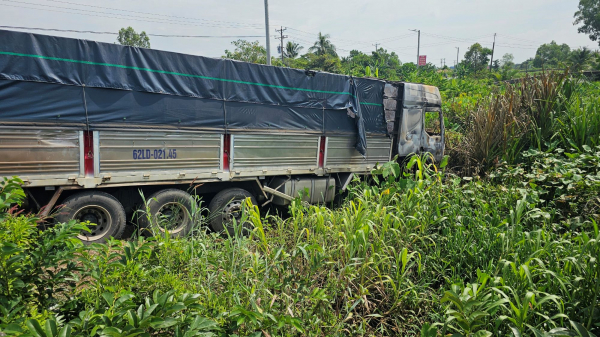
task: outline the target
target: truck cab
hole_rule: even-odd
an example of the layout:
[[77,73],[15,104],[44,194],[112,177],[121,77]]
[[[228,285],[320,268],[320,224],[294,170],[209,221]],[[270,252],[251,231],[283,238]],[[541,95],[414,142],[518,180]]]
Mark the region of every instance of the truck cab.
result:
[[412,154],[431,153],[437,163],[444,157],[444,120],[441,105],[441,96],[438,87],[421,84],[397,82],[395,83],[386,83],[384,91],[384,103],[386,119],[388,126],[388,131],[394,140],[393,147],[393,153],[401,158],[406,157]]

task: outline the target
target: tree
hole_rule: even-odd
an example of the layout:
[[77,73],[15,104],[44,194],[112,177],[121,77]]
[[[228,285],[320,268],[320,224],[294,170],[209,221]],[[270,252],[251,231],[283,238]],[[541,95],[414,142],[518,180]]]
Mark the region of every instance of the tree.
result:
[[246,40],[240,39],[231,43],[236,47],[234,51],[225,50],[225,56],[222,57],[225,58],[247,62],[254,63],[262,64],[266,64],[267,56],[266,52],[266,48],[260,45],[258,41],[251,42]]
[[147,34],[143,31],[139,34],[130,26],[127,28],[121,28],[118,36],[117,41],[122,45],[137,47],[146,48],[150,48],[150,40]]
[[[578,11],[574,15],[575,19],[574,24],[575,25],[582,23],[583,25],[578,28],[578,32],[588,34],[589,38],[593,41],[598,41],[600,37],[600,2],[597,0],[579,0]],[[599,43],[600,46],[600,40]]]
[[[415,62],[408,62],[408,63],[404,63],[397,69],[397,73],[399,78],[404,81],[409,81],[410,76],[414,76],[412,75],[418,73],[418,69]],[[421,75],[425,72],[421,71],[420,73]]]
[[514,56],[509,53],[504,54],[500,62],[500,66],[497,74],[495,74],[497,79],[502,81],[509,80],[513,78],[518,74],[518,70],[515,69]]
[[507,53],[503,55],[503,56],[500,63],[501,67],[512,68],[514,68],[515,64],[514,63],[514,58],[513,54]]
[[570,47],[566,44],[560,45],[553,41],[548,44],[543,44],[537,49],[535,59],[534,57],[533,65],[538,68],[545,67],[555,67],[564,62],[568,59],[570,52]]
[[[342,63],[343,73],[353,76],[373,76],[376,72],[379,77],[391,80],[397,80],[399,79],[397,71],[400,67],[400,62],[398,56],[394,52],[388,53],[384,48],[379,48],[378,50],[371,53],[371,55],[366,54],[357,50],[351,50],[349,56],[342,59]],[[372,75],[368,75],[367,70],[368,68]]]
[[284,57],[288,58],[289,59],[294,59],[299,56],[300,50],[301,50],[305,47],[300,46],[299,44],[292,41],[288,41],[285,47],[284,53]]
[[492,53],[492,49],[482,47],[480,43],[474,43],[467,51],[464,56],[465,60],[463,62],[467,69],[472,72],[478,72],[486,69],[489,62],[489,57]]
[[319,32],[317,41],[315,42],[313,46],[308,49],[309,52],[314,54],[318,56],[329,55],[333,56],[337,58],[336,47],[332,44],[330,40],[329,41],[330,35],[328,34],[323,34]]
[[401,63],[398,56],[395,52],[388,53],[386,49],[380,48],[378,50],[372,53],[371,57],[372,63],[378,70],[380,77],[390,80],[397,80],[399,79],[397,71]]
[[569,56],[568,62],[570,66],[572,71],[578,72],[584,69],[584,68],[593,57],[593,52],[589,49],[585,47],[573,51]]
[[492,70],[494,71],[498,71],[500,68],[500,60],[497,60],[497,59],[493,61]]
[[533,66],[534,58],[530,58],[524,61],[520,64],[519,64],[515,66],[522,70],[527,70],[533,68]]
[[366,67],[372,65],[372,61],[369,55],[366,54],[357,50],[351,50],[348,56],[342,58],[341,62],[343,70],[343,73],[353,76],[366,76]]
[[333,73],[339,73],[342,69],[340,60],[337,56],[333,56],[329,54],[318,55],[313,53],[309,53],[302,56],[302,58],[307,60],[307,68],[309,69],[320,70]]

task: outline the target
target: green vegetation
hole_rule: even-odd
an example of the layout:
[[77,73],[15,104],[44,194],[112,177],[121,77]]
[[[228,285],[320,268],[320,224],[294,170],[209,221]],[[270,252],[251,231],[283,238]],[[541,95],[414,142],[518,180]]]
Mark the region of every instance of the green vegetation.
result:
[[[600,69],[600,54],[587,48],[572,49],[566,44],[559,45],[554,41],[539,46],[534,57],[530,58],[519,64],[515,64],[513,54],[506,54],[500,59],[496,58],[490,66],[492,49],[484,47],[479,43],[475,43],[468,48],[459,64],[452,69],[446,66],[439,68],[431,63],[421,67],[419,73],[415,72],[417,68],[413,62],[402,63],[395,52],[389,52],[381,47],[369,54],[356,50],[351,50],[347,56],[339,58],[337,50],[331,39],[330,35],[319,32],[316,41],[307,50],[306,54],[300,55],[300,51],[305,48],[290,40],[284,48],[284,64],[278,57],[272,57],[272,65],[303,69],[309,69],[362,77],[374,77],[395,81],[418,81],[423,79],[423,73],[438,73],[445,78],[478,79],[488,81],[506,81],[549,70],[568,69],[576,74],[582,71]],[[266,49],[257,41],[238,40],[231,43],[236,47],[234,51],[225,50],[224,58],[262,64],[266,64]],[[589,17],[598,10],[594,7],[591,13],[585,12]],[[584,20],[577,19],[576,23]],[[582,4],[587,0],[581,0]],[[591,35],[593,41],[595,36]]]
[[258,42],[259,41],[251,42],[242,39],[235,41],[231,43],[236,47],[234,51],[225,50],[225,57],[231,59],[247,62],[256,63],[266,64],[266,48],[260,45]]
[[[249,205],[242,221],[250,221],[255,228],[249,237],[209,235],[199,227],[189,238],[177,240],[161,236],[85,246],[73,237],[85,226],[69,222],[41,232],[35,226],[35,219],[4,210],[6,218],[2,223],[0,298],[2,332],[37,336],[208,335],[411,335],[434,336],[452,334],[459,336],[591,336],[600,329],[600,260],[600,233],[587,199],[600,191],[600,148],[588,148],[579,154],[527,152],[529,166],[502,169],[490,179],[462,178],[443,172],[446,161],[436,168],[423,157],[413,157],[405,166],[391,161],[379,167],[371,183],[356,181],[342,207],[334,209],[292,202],[289,219],[272,216],[261,217],[257,208]],[[3,189],[2,199],[19,198],[20,190],[14,186]],[[584,216],[569,218],[574,211]]]
[[309,206],[297,200],[290,205],[288,218],[266,214],[256,206],[247,205],[241,222],[254,225],[250,235],[225,236],[205,231],[206,219],[200,206],[190,215],[198,224],[189,237],[180,239],[158,235],[151,238],[135,237],[129,241],[111,240],[105,245],[84,245],[74,237],[92,224],[64,223],[42,231],[35,217],[19,213],[17,205],[24,197],[18,180],[5,180],[0,186],[0,331],[7,334],[38,336],[121,336],[125,335],[224,336],[334,335],[509,336],[592,336],[600,334],[600,123],[598,85],[563,73],[550,73],[511,84],[494,85],[483,79],[447,79],[432,70],[407,75],[442,88],[450,157],[434,165],[428,157],[413,156],[403,163],[391,162],[380,165],[371,178],[354,181],[341,207]]
[[128,28],[121,28],[118,34],[117,41],[122,45],[137,47],[146,48],[150,48],[150,40],[148,35],[143,30],[141,33],[137,33],[130,25]]
[[579,0],[578,11],[574,14],[575,20],[574,24],[578,24],[582,23],[583,25],[578,28],[578,32],[588,34],[590,39],[593,41],[597,41],[600,36],[600,7],[596,1],[592,0]]
[[[405,336],[599,336],[600,330],[600,89],[597,84],[566,72],[543,72],[510,84],[496,81],[513,77],[514,59],[506,54],[492,73],[461,66],[453,75],[429,65],[417,71],[413,63],[401,64],[396,55],[380,49],[370,55],[355,51],[341,60],[322,35],[311,53],[299,56],[300,46],[290,46],[288,61],[297,68],[311,67],[350,74],[425,83],[439,87],[442,94],[448,156],[440,163],[433,163],[429,156],[413,156],[402,162],[381,163],[372,176],[354,180],[340,207],[307,206],[298,199],[289,206],[289,217],[276,216],[247,203],[240,223],[252,223],[250,235],[239,225],[233,236],[207,232],[203,205],[197,197],[191,216],[197,225],[186,239],[159,235],[148,238],[135,236],[129,241],[110,240],[106,245],[83,245],[75,236],[94,224],[66,223],[47,228],[33,215],[22,214],[18,206],[25,196],[18,179],[0,181],[0,333],[10,335],[39,336],[309,336],[382,335]],[[264,51],[258,43],[240,40],[226,56],[261,63]],[[484,64],[486,50],[474,48],[471,60]],[[594,56],[579,55],[571,57],[586,60],[580,70],[593,64]]]

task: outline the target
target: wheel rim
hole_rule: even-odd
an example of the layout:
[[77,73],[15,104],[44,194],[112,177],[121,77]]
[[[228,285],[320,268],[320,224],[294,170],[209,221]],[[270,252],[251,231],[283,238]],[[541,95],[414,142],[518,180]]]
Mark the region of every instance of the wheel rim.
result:
[[177,233],[184,229],[187,225],[189,221],[189,216],[187,210],[185,206],[178,202],[170,202],[164,204],[157,212],[155,216],[158,227],[162,232],[168,231],[170,233]]
[[242,216],[242,200],[233,200],[224,207],[222,214],[222,223],[232,227],[233,223],[233,219],[235,219],[238,225],[240,223]]
[[96,225],[88,227],[91,232],[83,231],[77,237],[83,241],[94,241],[104,237],[110,230],[112,226],[112,219],[110,213],[104,208],[98,205],[89,205],[81,208],[77,211],[73,217],[73,219],[83,222],[89,221],[91,223]]

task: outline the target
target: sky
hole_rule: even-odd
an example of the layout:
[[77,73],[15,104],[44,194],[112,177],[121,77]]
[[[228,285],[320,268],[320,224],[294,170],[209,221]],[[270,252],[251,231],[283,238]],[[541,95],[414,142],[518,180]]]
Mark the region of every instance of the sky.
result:
[[[460,60],[470,45],[476,42],[491,48],[496,33],[495,59],[507,53],[513,54],[516,64],[534,56],[538,45],[552,41],[568,44],[572,48],[586,47],[596,50],[599,46],[585,35],[577,32],[577,26],[573,25],[573,14],[577,10],[578,0],[394,0],[369,1],[349,0],[269,0],[270,34],[272,55],[277,57],[276,29],[285,28],[286,41],[291,40],[304,46],[304,53],[314,42],[319,32],[329,34],[340,55],[345,57],[352,48],[369,53],[375,49],[375,44],[391,52],[396,52],[402,62],[415,62],[417,58],[417,34],[410,29],[421,30],[420,55],[427,55],[427,61],[439,65],[444,61],[451,67],[456,61],[458,46]],[[150,36],[151,48],[203,56],[218,57],[224,55],[224,49],[234,49],[231,43],[238,35],[265,45],[265,13],[264,0],[176,0],[164,1],[142,0],[0,0],[0,25],[5,26],[47,28],[54,29],[107,32],[116,34],[99,34],[47,31],[38,33],[115,43],[117,33],[121,27],[131,26],[137,31],[144,31],[149,34],[223,36],[210,38],[168,37]]]

